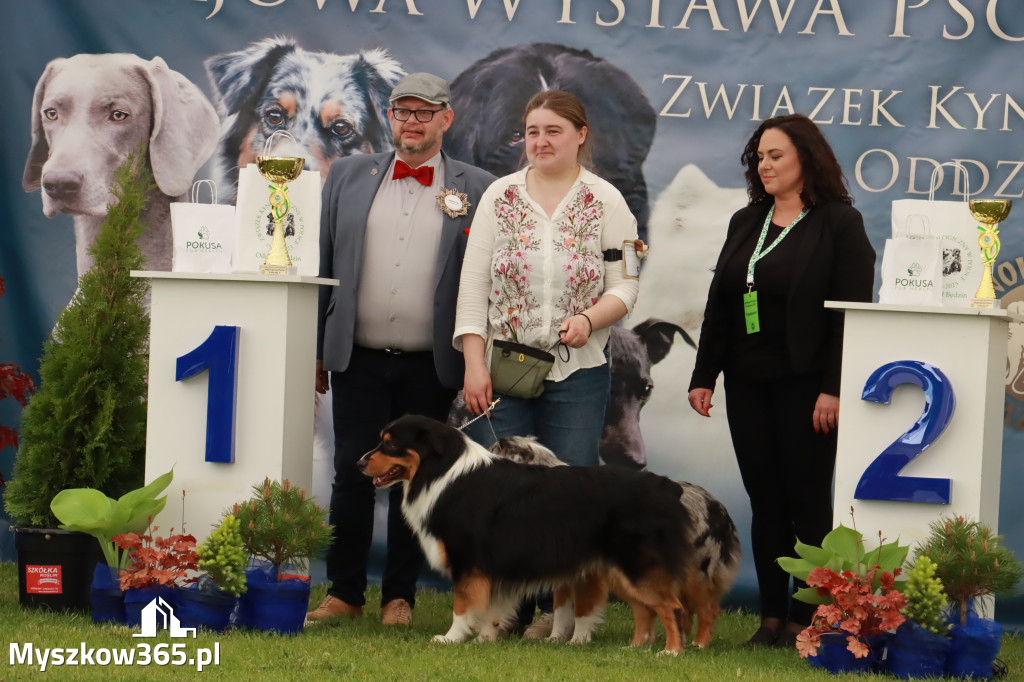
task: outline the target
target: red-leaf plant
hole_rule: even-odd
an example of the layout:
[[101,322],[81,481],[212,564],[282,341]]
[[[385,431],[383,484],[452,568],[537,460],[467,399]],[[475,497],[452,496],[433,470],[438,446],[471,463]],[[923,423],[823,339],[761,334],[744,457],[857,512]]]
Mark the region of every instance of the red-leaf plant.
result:
[[857,659],[868,656],[869,648],[861,638],[881,634],[895,629],[906,619],[900,612],[907,605],[904,595],[895,589],[895,577],[899,575],[902,569],[897,567],[893,572],[883,571],[879,574],[880,586],[876,591],[872,585],[880,568],[874,565],[864,575],[848,570],[837,573],[830,568],[819,567],[812,570],[806,581],[809,586],[816,587],[819,595],[831,597],[833,603],[818,605],[811,624],[797,636],[797,649],[802,657],[816,656],[822,634],[847,634],[847,648]]
[[122,590],[133,588],[140,589],[157,586],[183,586],[197,581],[198,559],[196,548],[196,539],[193,535],[173,534],[165,538],[151,535],[158,529],[154,526],[150,534],[125,533],[114,536],[112,540],[118,547],[131,553],[131,561],[127,567],[119,572],[120,585]]
[[[27,395],[35,390],[34,380],[14,363],[0,363],[0,399],[7,397],[13,397],[24,407],[27,403]],[[18,435],[16,430],[8,426],[0,425],[0,449],[7,447],[18,448]],[[5,291],[4,279],[0,276],[0,297]],[[0,488],[4,488],[5,482],[2,472],[0,472]]]

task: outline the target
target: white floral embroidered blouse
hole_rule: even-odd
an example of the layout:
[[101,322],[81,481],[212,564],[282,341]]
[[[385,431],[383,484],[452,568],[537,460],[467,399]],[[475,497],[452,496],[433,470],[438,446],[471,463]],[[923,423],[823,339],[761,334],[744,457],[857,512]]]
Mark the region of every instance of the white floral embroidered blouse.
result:
[[[638,294],[638,280],[624,278],[621,262],[604,263],[602,250],[621,248],[623,241],[637,238],[636,221],[620,193],[609,183],[584,168],[550,219],[526,191],[526,169],[497,180],[483,193],[471,228],[460,281],[454,337],[454,347],[461,349],[461,336],[470,332],[486,339],[486,358],[490,361],[490,348],[494,339],[514,340],[546,351],[557,341],[559,327],[566,318],[591,308],[603,295],[611,294],[622,300],[630,312]],[[568,363],[558,358],[548,378],[558,382],[577,369],[599,366],[605,362],[604,349],[610,332],[607,328],[595,330],[584,348],[572,349]]]

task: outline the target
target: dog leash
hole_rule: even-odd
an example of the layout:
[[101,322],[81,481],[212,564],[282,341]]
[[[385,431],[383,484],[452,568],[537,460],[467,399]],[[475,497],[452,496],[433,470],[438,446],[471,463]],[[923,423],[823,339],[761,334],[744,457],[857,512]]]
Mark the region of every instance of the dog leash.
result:
[[[496,397],[481,414],[461,425],[457,430],[462,431],[481,418],[487,417],[488,425],[495,440],[499,440],[495,432],[490,419],[490,414],[496,405],[501,402],[501,397]],[[561,336],[565,334],[567,330],[559,330],[559,340],[544,351],[548,353],[556,349],[558,356],[563,362],[567,362],[571,356],[568,346],[562,342]],[[537,364],[536,361],[531,366],[527,368],[521,375],[509,388],[509,391],[516,386],[520,381],[524,379]],[[565,348],[566,353],[563,360],[560,346]]]

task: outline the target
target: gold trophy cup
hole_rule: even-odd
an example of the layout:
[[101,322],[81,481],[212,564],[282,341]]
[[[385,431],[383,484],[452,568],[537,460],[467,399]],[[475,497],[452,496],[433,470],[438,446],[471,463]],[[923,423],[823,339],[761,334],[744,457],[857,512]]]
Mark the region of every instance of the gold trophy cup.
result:
[[287,183],[298,178],[303,170],[305,159],[299,157],[277,156],[264,156],[257,156],[257,167],[262,176],[269,181],[269,199],[274,222],[272,241],[266,258],[260,269],[261,274],[269,274],[274,275],[289,274],[292,263],[288,253],[285,238],[284,221],[290,210]]
[[971,301],[971,308],[999,308],[999,303],[995,295],[992,274],[992,268],[1000,249],[1000,243],[998,233],[998,225],[1009,216],[1013,201],[1005,199],[971,199],[969,203],[969,209],[972,216],[981,223],[978,227],[979,232],[978,241],[982,253],[983,272],[981,281],[975,297]]

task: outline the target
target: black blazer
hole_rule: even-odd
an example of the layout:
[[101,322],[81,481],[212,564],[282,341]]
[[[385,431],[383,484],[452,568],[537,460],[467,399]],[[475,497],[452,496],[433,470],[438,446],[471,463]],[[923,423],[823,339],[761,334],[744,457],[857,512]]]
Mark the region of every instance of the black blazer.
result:
[[[821,392],[839,396],[843,330],[843,313],[823,307],[825,300],[869,302],[873,299],[875,252],[867,237],[861,214],[854,207],[838,202],[827,202],[813,206],[799,227],[805,232],[792,272],[786,304],[785,328],[789,358],[795,371],[800,374],[818,371],[823,373]],[[709,291],[690,388],[713,388],[730,351],[727,305],[740,306],[740,301],[723,301],[721,276],[729,259],[735,256],[737,249],[761,229],[772,202],[769,200],[745,207],[733,215]]]

